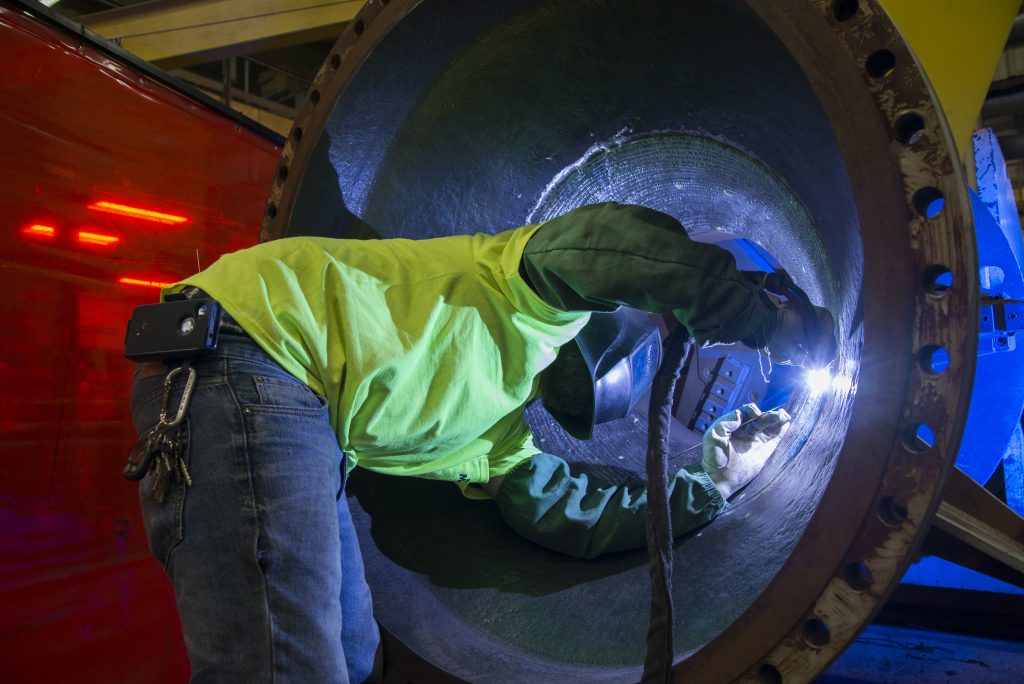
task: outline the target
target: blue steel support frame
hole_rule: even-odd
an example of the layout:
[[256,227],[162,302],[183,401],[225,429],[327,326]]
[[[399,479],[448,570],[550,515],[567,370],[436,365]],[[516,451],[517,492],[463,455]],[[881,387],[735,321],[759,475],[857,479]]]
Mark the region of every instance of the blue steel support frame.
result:
[[[979,353],[970,410],[956,465],[980,484],[986,484],[1002,462],[1008,505],[1019,513],[1024,513],[1024,437],[1021,430],[1021,419],[1024,408],[1024,333],[1024,295],[1024,241],[1012,189],[998,143],[990,129],[975,132],[973,138],[979,191],[971,194],[979,257],[979,279],[982,301],[979,310]],[[933,557],[924,557],[907,571],[902,582],[917,585],[1022,594],[1024,590]]]

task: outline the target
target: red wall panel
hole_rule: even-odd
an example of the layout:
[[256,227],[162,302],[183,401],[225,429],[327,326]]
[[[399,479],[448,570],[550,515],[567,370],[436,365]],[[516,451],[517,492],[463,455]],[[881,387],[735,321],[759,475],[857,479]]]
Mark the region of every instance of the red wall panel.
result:
[[[134,438],[127,407],[132,365],[121,357],[125,325],[133,306],[156,300],[158,289],[145,283],[173,282],[212,262],[220,254],[253,244],[279,150],[275,143],[56,26],[0,4],[0,323],[0,520],[0,677],[5,681],[144,682],[183,681],[188,670],[170,590],[156,561],[149,557],[138,511],[137,486],[120,478],[120,469]],[[144,209],[164,216],[103,212],[98,201]]]

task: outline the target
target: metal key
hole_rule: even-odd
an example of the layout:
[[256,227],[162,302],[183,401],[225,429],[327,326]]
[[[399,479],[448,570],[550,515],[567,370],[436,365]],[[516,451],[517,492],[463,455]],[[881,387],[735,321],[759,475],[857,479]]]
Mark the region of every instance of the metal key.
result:
[[191,476],[186,463],[184,455],[184,450],[179,440],[175,440],[174,450],[170,457],[176,482],[184,484],[186,487],[191,486],[192,482]]
[[175,481],[180,484],[184,482],[183,472],[181,468],[181,460],[178,454],[179,454],[180,450],[176,450],[175,454],[173,455],[171,464]]
[[190,487],[192,484],[192,479],[183,455],[181,452],[179,443],[179,452],[176,464],[178,468],[178,471],[182,477],[186,487]]
[[150,494],[157,502],[163,503],[166,497],[169,482],[173,469],[169,455],[167,451],[161,451],[156,461],[156,476]]

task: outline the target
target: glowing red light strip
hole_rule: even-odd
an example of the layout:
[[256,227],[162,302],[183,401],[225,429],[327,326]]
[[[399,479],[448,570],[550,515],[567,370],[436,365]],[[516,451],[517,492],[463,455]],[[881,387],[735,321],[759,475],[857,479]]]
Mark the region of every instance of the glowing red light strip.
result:
[[117,203],[105,201],[96,201],[86,207],[92,210],[140,219],[163,224],[174,225],[181,225],[190,221],[187,216],[178,215],[154,211]]
[[35,224],[23,228],[22,232],[27,235],[50,238],[56,237],[56,230],[54,227],[40,224]]
[[108,246],[116,243],[120,241],[120,237],[116,236],[90,232],[86,231],[79,231],[77,235],[79,242],[103,246]]
[[164,288],[174,283],[166,282],[153,281],[128,277],[122,277],[117,281],[122,284],[143,286],[157,288]]

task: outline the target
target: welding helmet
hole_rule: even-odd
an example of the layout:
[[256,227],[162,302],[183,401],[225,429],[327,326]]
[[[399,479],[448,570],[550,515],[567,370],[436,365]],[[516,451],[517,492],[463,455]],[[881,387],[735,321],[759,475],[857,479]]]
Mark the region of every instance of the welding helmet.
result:
[[572,341],[563,346],[554,362],[541,376],[540,393],[544,406],[569,434],[579,439],[587,439],[591,436],[594,425],[625,417],[633,407],[649,390],[661,361],[662,344],[659,329],[647,314],[641,311],[623,307],[613,312],[594,312],[588,323]]

